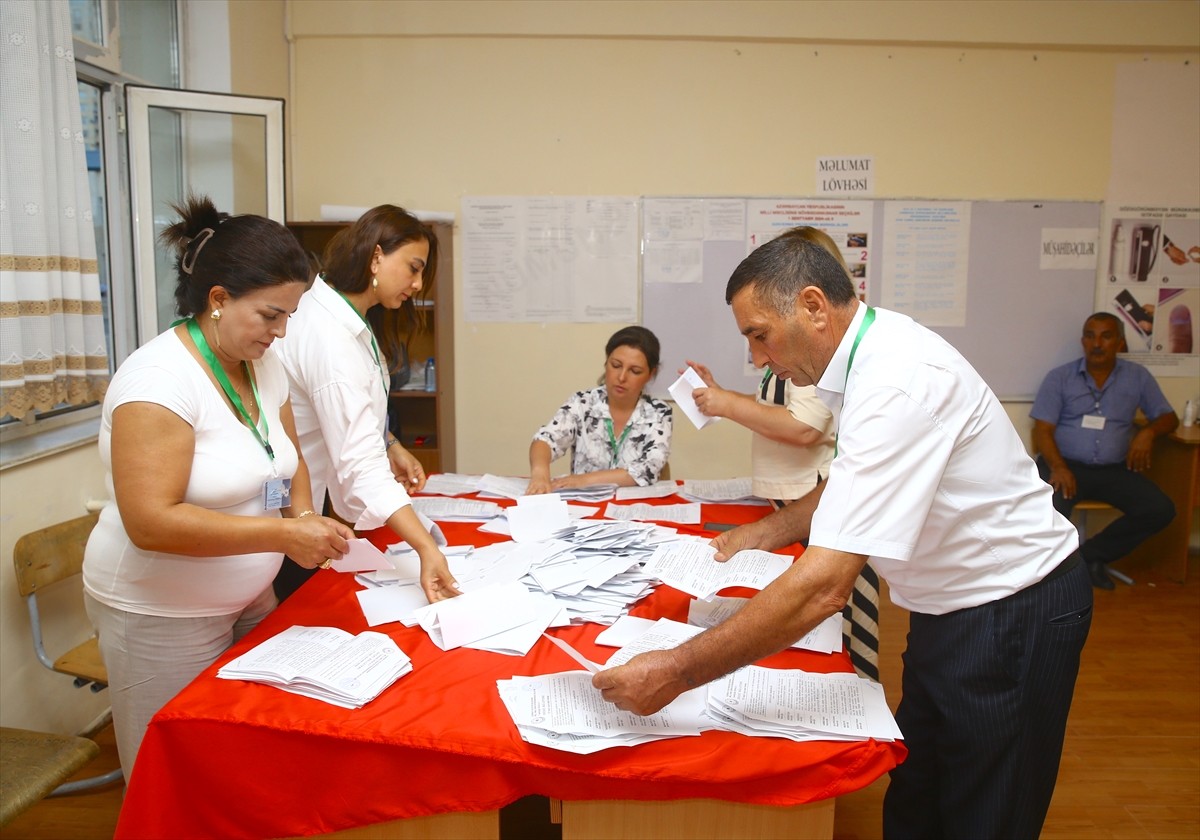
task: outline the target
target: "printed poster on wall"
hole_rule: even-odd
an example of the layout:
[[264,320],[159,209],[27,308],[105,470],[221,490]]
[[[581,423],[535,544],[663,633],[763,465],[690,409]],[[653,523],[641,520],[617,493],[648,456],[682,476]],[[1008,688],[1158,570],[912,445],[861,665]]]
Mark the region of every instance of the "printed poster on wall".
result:
[[872,248],[876,243],[869,242],[873,219],[874,202],[867,200],[861,201],[794,199],[748,200],[747,221],[747,255],[761,244],[775,238],[788,229],[799,226],[809,226],[820,229],[831,237],[839,249],[860,299],[866,301],[868,291],[868,267]]
[[1130,204],[1107,207],[1105,227],[1107,249],[1102,255],[1099,309],[1113,312],[1123,321],[1129,357],[1159,376],[1200,376],[1200,208],[1160,207]]
[[465,197],[462,201],[464,319],[468,322],[636,322],[638,318],[638,263],[639,227],[638,200],[633,197],[605,196],[499,196],[491,197]]

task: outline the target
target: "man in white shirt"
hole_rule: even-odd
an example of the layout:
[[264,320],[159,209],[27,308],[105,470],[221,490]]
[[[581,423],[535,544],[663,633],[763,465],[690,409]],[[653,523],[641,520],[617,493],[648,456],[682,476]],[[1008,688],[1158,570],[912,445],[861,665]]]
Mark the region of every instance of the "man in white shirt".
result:
[[725,295],[755,360],[798,385],[813,384],[838,421],[837,453],[827,480],[801,501],[715,540],[721,558],[745,547],[777,548],[807,537],[809,547],[800,560],[731,619],[671,651],[650,652],[592,678],[605,697],[621,708],[648,715],[681,693],[782,649],[844,605],[866,560],[889,582],[893,600],[912,612],[898,721],[909,750],[908,759],[894,771],[883,811],[886,837],[1037,837],[1052,795],[1080,654],[1090,626],[1092,595],[1074,527],[1052,507],[1051,494],[995,396],[968,363],[940,337],[898,313],[870,309],[859,302],[846,275],[824,250],[794,237],[781,237],[755,250],[732,275]]

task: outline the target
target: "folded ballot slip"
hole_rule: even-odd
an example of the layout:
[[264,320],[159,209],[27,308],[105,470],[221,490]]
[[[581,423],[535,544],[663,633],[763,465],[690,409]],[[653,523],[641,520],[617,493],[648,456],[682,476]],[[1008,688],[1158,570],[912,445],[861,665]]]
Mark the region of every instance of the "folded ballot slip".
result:
[[708,387],[695,370],[690,365],[668,389],[668,393],[675,402],[697,429],[701,429],[721,418],[705,415],[699,408],[692,397],[692,393],[695,389]]

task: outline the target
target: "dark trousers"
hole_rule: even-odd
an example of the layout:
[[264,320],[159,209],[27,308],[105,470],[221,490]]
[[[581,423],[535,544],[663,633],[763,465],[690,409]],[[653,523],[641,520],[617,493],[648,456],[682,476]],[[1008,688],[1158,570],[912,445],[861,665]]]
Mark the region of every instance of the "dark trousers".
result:
[[907,649],[904,654],[903,693],[896,717],[910,754],[892,773],[884,803],[883,832],[884,838],[956,838],[1020,840],[1038,838],[1053,793],[1080,656],[1091,623],[1093,590],[1084,564],[1078,561],[1073,569],[998,601],[942,615],[911,614]]
[[[1151,480],[1144,475],[1130,470],[1123,463],[1097,466],[1066,460],[1076,480],[1076,493],[1072,499],[1064,499],[1057,491],[1052,498],[1055,509],[1069,518],[1076,503],[1082,500],[1103,501],[1121,511],[1122,515],[1097,534],[1088,539],[1081,548],[1082,558],[1091,563],[1112,563],[1126,556],[1144,540],[1166,527],[1175,516],[1175,507],[1170,498]],[[1042,479],[1048,479],[1050,472],[1048,464],[1039,456],[1037,463]]]

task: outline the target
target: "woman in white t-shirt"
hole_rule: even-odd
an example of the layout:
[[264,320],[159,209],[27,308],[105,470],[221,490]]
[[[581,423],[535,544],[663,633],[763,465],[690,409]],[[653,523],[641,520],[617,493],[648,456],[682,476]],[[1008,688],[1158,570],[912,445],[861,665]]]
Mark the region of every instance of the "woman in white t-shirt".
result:
[[285,555],[303,567],[326,567],[347,550],[352,531],[340,522],[314,514],[306,469],[296,442],[285,374],[270,345],[282,336],[305,288],[309,262],[291,233],[277,223],[258,216],[230,216],[217,210],[208,198],[192,198],[176,209],[183,218],[163,231],[162,240],[177,251],[177,311],[185,319],[132,353],[115,374],[105,397],[99,441],[110,496],[89,539],[83,566],[85,601],[107,669],[118,752],[127,779],[149,720],[164,704],[275,607],[271,583]]
[[[442,551],[413,508],[408,491],[420,491],[427,479],[420,463],[388,429],[390,370],[397,366],[405,338],[418,324],[413,298],[436,277],[437,239],[431,228],[398,206],[384,204],[367,211],[352,225],[339,232],[326,246],[321,273],[301,300],[289,335],[277,346],[289,380],[299,442],[310,471],[313,501],[322,506],[328,496],[331,512],[365,531],[386,525],[418,552],[422,587],[430,603],[459,594]],[[307,578],[304,570],[284,566],[274,585],[277,597],[285,598]]]

